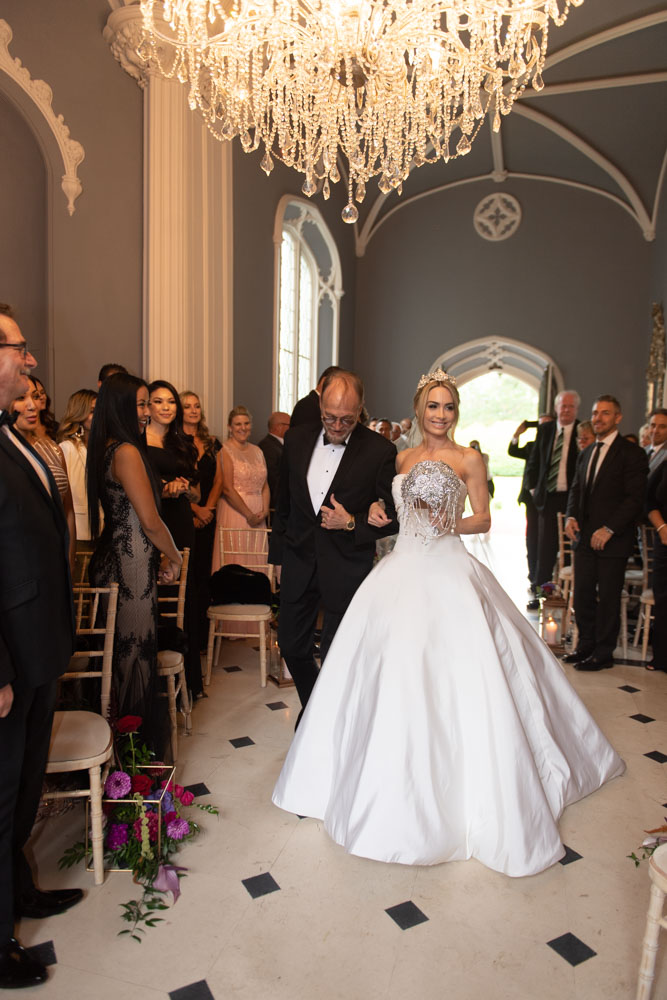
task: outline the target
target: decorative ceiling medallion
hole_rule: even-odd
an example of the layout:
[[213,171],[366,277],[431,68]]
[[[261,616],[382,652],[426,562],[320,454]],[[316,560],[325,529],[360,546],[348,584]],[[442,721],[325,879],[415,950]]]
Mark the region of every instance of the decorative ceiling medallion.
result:
[[515,233],[520,224],[522,215],[520,205],[516,198],[511,195],[504,193],[490,196],[483,199],[476,206],[473,217],[473,223],[476,231],[483,239],[496,242],[507,239]]

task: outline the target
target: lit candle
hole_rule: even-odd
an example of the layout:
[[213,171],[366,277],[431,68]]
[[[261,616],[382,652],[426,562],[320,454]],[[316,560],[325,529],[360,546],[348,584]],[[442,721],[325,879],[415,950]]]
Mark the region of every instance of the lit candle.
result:
[[558,631],[558,626],[554,619],[550,616],[545,626],[546,640],[547,644],[554,647],[557,643]]

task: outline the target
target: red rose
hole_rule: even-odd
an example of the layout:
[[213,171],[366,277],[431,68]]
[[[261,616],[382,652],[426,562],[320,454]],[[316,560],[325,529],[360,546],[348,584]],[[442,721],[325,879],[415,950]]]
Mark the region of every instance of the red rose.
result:
[[163,820],[166,825],[174,820],[179,818],[177,812],[172,810],[164,815]]
[[144,796],[148,795],[152,789],[152,783],[151,779],[148,775],[139,773],[132,776],[132,793],[138,793]]
[[140,727],[142,723],[142,718],[138,716],[127,715],[116,721],[115,727],[118,733],[123,734],[135,733]]

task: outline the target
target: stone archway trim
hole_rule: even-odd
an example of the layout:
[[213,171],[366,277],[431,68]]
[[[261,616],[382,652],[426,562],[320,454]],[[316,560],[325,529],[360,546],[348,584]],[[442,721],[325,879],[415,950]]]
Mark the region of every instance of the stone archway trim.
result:
[[61,180],[61,187],[67,201],[67,209],[70,216],[74,214],[76,200],[83,190],[78,174],[78,169],[85,156],[84,148],[80,143],[70,137],[70,131],[64,120],[62,115],[56,115],[52,106],[53,92],[44,80],[33,80],[29,71],[22,65],[21,60],[12,56],[8,49],[13,36],[10,25],[0,17],[0,70],[7,74],[21,89],[28,97],[48,126],[56,141],[61,155],[65,171]]
[[524,342],[509,338],[497,337],[485,337],[465,342],[441,354],[432,364],[430,370],[442,367],[463,384],[482,374],[495,370],[511,374],[537,389],[539,387],[545,369],[550,369],[555,387],[556,393],[564,388],[563,376],[558,366],[548,354]]

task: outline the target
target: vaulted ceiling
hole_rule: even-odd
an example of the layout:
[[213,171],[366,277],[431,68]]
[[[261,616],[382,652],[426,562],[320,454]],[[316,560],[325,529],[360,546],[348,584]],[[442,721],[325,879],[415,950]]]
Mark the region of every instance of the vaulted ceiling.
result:
[[543,75],[545,86],[539,94],[529,87],[495,135],[486,123],[467,156],[452,161],[429,164],[414,170],[403,186],[402,194],[382,195],[375,184],[369,185],[356,228],[357,253],[363,254],[369,242],[391,214],[407,210],[414,200],[463,184],[494,181],[500,186],[511,177],[588,189],[591,195],[610,199],[618,211],[628,211],[647,240],[653,239],[661,186],[665,181],[667,138],[667,5],[643,0],[585,0],[580,8],[572,8],[565,26],[550,30],[547,64]]

